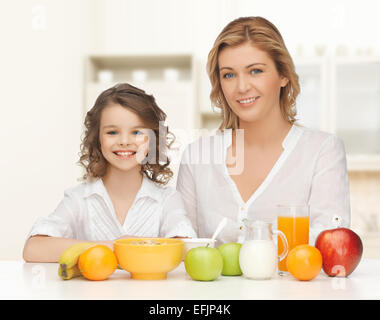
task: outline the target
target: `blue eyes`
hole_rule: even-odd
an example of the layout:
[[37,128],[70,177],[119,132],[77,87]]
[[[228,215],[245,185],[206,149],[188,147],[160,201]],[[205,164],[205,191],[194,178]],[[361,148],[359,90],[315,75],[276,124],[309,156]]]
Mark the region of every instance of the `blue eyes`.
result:
[[233,76],[233,74],[231,73],[227,73],[223,75],[223,78],[228,79],[232,78]]
[[[134,130],[133,132],[132,130],[132,135],[139,135],[143,134],[143,132],[138,130]],[[117,131],[113,130],[109,131],[106,133],[109,135],[116,135],[117,133]]]
[[[255,75],[257,75],[263,72],[262,70],[258,69],[252,69],[250,72],[250,74]],[[227,73],[222,76],[225,79],[230,79],[234,77],[235,75],[232,73]]]

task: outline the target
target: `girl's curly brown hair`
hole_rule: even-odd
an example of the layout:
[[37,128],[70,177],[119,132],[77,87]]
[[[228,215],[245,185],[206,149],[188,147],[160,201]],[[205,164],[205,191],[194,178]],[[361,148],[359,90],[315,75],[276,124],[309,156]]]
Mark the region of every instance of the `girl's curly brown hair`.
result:
[[149,140],[149,145],[148,154],[141,165],[141,173],[157,184],[164,185],[168,183],[173,174],[172,170],[169,168],[170,162],[167,153],[175,139],[174,135],[170,132],[165,124],[166,115],[158,106],[153,95],[148,95],[142,90],[126,83],[114,85],[100,94],[91,110],[87,112],[84,123],[85,130],[80,149],[80,159],[78,163],[83,166],[86,171],[82,178],[84,180],[95,178],[100,178],[105,175],[107,167],[107,161],[102,155],[99,135],[100,121],[102,112],[108,105],[117,104],[123,106],[138,115],[145,125],[154,133],[155,137]]

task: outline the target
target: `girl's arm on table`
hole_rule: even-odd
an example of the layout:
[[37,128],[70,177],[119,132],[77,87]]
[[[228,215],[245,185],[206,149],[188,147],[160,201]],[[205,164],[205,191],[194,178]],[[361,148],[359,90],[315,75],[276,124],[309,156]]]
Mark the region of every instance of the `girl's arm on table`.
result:
[[[113,244],[114,240],[93,241],[79,240],[68,238],[64,238],[54,237],[43,235],[36,235],[29,238],[25,244],[23,252],[23,259],[27,262],[58,262],[60,256],[66,248],[76,243],[83,242],[94,242],[94,244],[100,244],[108,246],[109,248],[113,250]],[[126,235],[118,239],[124,238],[128,238],[133,237]]]

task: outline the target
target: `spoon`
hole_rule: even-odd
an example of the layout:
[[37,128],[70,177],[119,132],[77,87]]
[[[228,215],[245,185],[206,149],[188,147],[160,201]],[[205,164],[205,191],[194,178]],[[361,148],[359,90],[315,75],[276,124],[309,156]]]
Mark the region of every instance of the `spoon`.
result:
[[[211,239],[214,241],[218,235],[223,229],[226,225],[227,223],[227,219],[228,218],[224,217],[219,224],[216,229]],[[207,247],[209,246],[209,242],[206,246]]]

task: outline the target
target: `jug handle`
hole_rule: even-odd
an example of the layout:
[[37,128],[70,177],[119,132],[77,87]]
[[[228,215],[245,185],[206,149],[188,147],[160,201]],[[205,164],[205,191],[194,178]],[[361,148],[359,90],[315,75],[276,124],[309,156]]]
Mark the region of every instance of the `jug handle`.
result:
[[281,253],[278,258],[280,262],[281,261],[287,256],[288,252],[288,244],[287,239],[285,235],[282,231],[278,230],[273,230],[274,235],[275,234],[278,234],[282,241],[284,245],[284,249],[282,253]]

